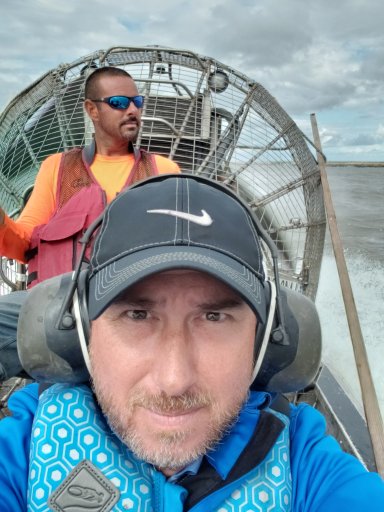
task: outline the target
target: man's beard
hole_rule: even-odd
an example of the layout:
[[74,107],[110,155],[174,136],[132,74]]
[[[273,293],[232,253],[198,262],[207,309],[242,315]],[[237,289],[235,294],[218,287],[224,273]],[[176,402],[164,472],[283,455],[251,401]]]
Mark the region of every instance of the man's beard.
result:
[[135,144],[138,138],[138,134],[139,132],[138,129],[135,133],[129,132],[122,135],[122,138],[128,143],[130,143]]
[[[247,392],[242,394],[238,393],[238,398],[229,410],[224,411],[220,409],[215,401],[206,392],[187,392],[179,396],[168,396],[164,393],[153,395],[139,392],[129,397],[124,406],[117,404],[112,390],[108,390],[98,381],[97,372],[93,379],[93,387],[101,408],[111,428],[118,437],[127,445],[137,458],[151,464],[160,469],[175,471],[182,468],[214,448],[229,430],[236,420],[240,410],[247,396]],[[142,432],[134,423],[134,412],[137,407],[143,407],[157,413],[183,413],[201,407],[210,409],[210,417],[208,425],[204,426],[205,436],[188,450],[183,445],[191,435],[197,435],[191,429],[185,428],[178,430],[153,432],[153,437],[155,446],[147,448],[143,439]]]
[[[141,120],[140,122],[136,117],[132,119],[137,122],[137,125],[135,130],[133,131],[129,130],[129,131],[122,134],[123,138],[129,143],[130,142],[135,143],[137,140],[141,124]],[[128,121],[126,121],[120,126],[124,126],[124,124]]]

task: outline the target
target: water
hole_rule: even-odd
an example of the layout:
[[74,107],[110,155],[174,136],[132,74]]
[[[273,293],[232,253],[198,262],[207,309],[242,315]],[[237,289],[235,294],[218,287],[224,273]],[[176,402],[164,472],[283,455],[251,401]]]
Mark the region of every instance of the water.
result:
[[[328,167],[327,173],[337,220],[338,228],[343,242],[344,252],[371,369],[382,413],[384,416],[384,203],[383,199],[384,187],[384,168],[338,167]],[[324,343],[323,359],[340,381],[360,410],[362,410],[362,400],[349,332],[330,237],[327,231],[324,254],[316,303],[319,309]]]

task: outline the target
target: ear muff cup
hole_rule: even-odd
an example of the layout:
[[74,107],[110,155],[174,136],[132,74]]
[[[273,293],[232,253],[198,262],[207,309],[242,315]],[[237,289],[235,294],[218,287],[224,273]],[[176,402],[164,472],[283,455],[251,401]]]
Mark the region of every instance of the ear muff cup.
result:
[[[288,342],[285,344],[274,341],[271,336],[259,371],[251,387],[255,390],[266,390],[271,392],[284,393],[301,390],[313,383],[317,375],[321,362],[321,329],[319,316],[315,304],[308,298],[302,294],[281,286],[280,290],[284,320],[284,324]],[[256,344],[260,343],[263,332],[256,334]]]
[[72,272],[70,272],[47,280],[35,286],[28,291],[27,298],[21,309],[18,322],[17,339],[18,352],[21,363],[26,372],[34,379],[41,382],[58,382],[77,383],[89,381],[89,374],[85,365],[75,321],[66,329],[57,329],[57,323],[62,305],[72,281]]

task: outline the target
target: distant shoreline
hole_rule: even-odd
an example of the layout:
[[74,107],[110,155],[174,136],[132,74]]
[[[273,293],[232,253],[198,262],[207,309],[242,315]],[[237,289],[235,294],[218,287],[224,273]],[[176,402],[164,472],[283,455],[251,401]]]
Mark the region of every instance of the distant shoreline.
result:
[[384,162],[376,162],[348,161],[327,161],[325,166],[332,167],[345,167],[349,166],[360,167],[376,167],[378,168],[383,167],[384,169]]

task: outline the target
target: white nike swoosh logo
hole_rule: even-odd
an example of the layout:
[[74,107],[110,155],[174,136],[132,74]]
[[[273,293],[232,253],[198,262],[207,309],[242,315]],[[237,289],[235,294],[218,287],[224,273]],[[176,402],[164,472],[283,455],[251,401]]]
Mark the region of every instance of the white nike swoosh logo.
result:
[[202,214],[201,216],[188,213],[174,210],[162,209],[155,209],[153,210],[147,210],[147,213],[155,213],[169,215],[189,221],[198,224],[202,226],[210,226],[213,222],[213,221],[209,214],[205,210],[201,210]]

